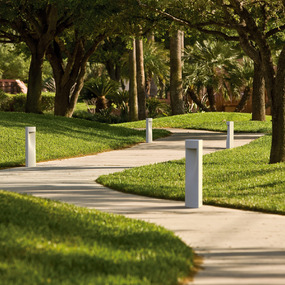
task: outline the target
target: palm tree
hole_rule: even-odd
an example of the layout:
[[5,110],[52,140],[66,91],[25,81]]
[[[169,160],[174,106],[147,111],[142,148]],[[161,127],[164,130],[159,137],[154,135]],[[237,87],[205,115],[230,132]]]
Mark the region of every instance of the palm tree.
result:
[[129,92],[129,111],[130,121],[134,121],[138,120],[138,108],[137,87],[137,78],[136,57],[136,51],[135,38],[131,39],[132,48],[129,52],[129,77],[130,81]]
[[160,43],[157,43],[153,41],[149,41],[144,44],[144,59],[145,73],[146,89],[147,97],[151,96],[150,95],[150,89],[152,80],[156,78],[159,82],[157,83],[162,83],[159,85],[163,85],[163,84],[169,76],[169,51],[164,48]]
[[178,30],[173,32],[170,38],[170,89],[171,107],[173,115],[182,114],[184,113],[183,89],[182,82],[182,32]]
[[113,92],[115,92],[118,88],[117,83],[111,80],[107,80],[105,77],[101,77],[94,80],[89,80],[89,81],[85,83],[84,87],[83,94],[85,93],[85,96],[90,98],[91,97],[96,98],[96,112],[101,112],[99,111],[107,108],[107,101],[106,96]]
[[143,46],[143,41],[142,37],[137,37],[135,42],[136,48],[136,58],[137,78],[137,86],[138,106],[138,114],[139,120],[144,120],[146,117],[146,100],[145,79],[144,61]]
[[192,47],[188,46],[185,50],[184,61],[184,74],[186,90],[188,90],[188,94],[193,95],[196,93],[195,100],[198,100],[200,94],[207,96],[209,105],[209,108],[202,104],[204,110],[211,111],[216,111],[215,102],[215,93],[220,92],[226,97],[230,94],[236,96],[239,94],[236,87],[241,85],[240,77],[230,76],[236,70],[240,63],[238,61],[241,57],[240,52],[227,43],[219,41],[211,41],[203,40],[205,41],[195,43]]

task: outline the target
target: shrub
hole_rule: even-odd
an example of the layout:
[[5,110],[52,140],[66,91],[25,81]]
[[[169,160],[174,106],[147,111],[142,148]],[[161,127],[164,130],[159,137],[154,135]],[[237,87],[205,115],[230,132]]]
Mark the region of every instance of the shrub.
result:
[[41,105],[43,113],[44,112],[52,112],[54,109],[55,98],[54,97],[54,93],[50,92],[47,92],[43,94],[42,97]]
[[85,83],[80,95],[80,99],[83,100],[81,99],[89,100],[93,98],[105,97],[117,91],[119,83],[109,79],[107,79],[104,77],[99,77],[97,78],[93,78],[89,80]]
[[114,109],[112,106],[105,109],[103,109],[96,113],[92,113],[84,111],[76,111],[73,113],[73,117],[76,118],[84,119],[92,121],[94,121],[102,123],[114,124],[126,122],[128,119],[128,112],[127,112],[122,109],[120,109],[120,115],[117,115],[113,113]]
[[128,103],[129,99],[129,91],[125,90],[120,90],[114,93],[109,94],[105,97],[109,100],[109,102],[113,103],[119,108],[124,108],[124,106]]
[[2,90],[0,90],[0,110],[4,109],[8,103],[10,98],[8,94],[7,94]]
[[[0,111],[20,112],[24,112],[25,110],[26,99],[26,95],[22,93],[16,94],[17,95],[7,94],[1,91],[0,96]],[[48,93],[43,93],[42,98],[41,106],[43,112],[48,112],[53,111],[54,107],[54,93],[50,93],[46,92]]]
[[153,118],[168,116],[170,113],[170,108],[168,104],[164,103],[163,103],[159,100],[155,98],[150,98],[146,100],[146,105],[148,112],[148,117]]

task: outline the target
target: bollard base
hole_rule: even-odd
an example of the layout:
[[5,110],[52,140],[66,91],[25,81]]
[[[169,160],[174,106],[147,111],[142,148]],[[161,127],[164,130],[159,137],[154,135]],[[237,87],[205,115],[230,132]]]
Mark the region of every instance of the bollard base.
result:
[[185,187],[185,207],[190,208],[198,208],[203,205],[202,200],[202,167],[203,145],[203,140],[186,140],[185,144],[186,150],[186,164]]
[[25,148],[26,158],[26,167],[36,167],[36,127],[27,127],[25,128],[26,136],[26,144]]

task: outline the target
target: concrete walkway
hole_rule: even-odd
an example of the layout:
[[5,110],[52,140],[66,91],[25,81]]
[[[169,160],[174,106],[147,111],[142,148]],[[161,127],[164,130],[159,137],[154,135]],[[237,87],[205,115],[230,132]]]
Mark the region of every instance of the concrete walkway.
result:
[[[173,135],[167,138],[157,140],[151,144],[143,143],[128,149],[107,152],[92,156],[39,163],[36,168],[20,168],[8,169],[0,171],[0,189],[31,194],[36,196],[59,200],[78,205],[123,215],[156,223],[173,231],[198,253],[204,257],[203,269],[196,275],[192,284],[199,285],[205,284],[220,285],[225,284],[229,285],[244,284],[266,285],[285,284],[285,217],[254,212],[234,210],[208,206],[204,206],[199,209],[186,209],[183,202],[169,201],[125,194],[108,189],[94,182],[98,176],[141,165],[182,158],[185,154],[185,139],[204,139],[204,153],[225,149],[226,143],[226,134],[203,131],[180,130],[172,129]],[[260,135],[248,134],[235,134],[235,146],[244,145]]]

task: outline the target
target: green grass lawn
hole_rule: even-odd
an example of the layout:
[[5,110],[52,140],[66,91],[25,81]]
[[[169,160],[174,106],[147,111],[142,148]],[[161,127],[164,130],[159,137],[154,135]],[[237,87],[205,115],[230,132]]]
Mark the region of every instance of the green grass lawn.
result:
[[[196,129],[201,129],[217,131],[226,131],[227,129],[226,121],[235,121],[234,126],[235,132],[252,132],[271,133],[271,116],[267,116],[267,122],[251,121],[251,114],[241,113],[233,113],[215,112],[213,113],[193,113],[184,115],[180,115],[153,119],[153,128],[173,128]],[[133,128],[145,128],[145,121],[138,121],[136,122],[132,122],[119,124],[122,126]]]
[[[268,164],[271,144],[271,136],[267,135],[243,147],[222,151],[203,156],[203,201],[205,204],[243,209],[255,210],[274,213],[285,214],[285,163],[281,163],[270,165]],[[109,175],[99,177],[97,181],[105,185],[118,190],[130,193],[166,199],[181,200],[185,200],[185,160],[180,160],[140,167]],[[271,133],[271,127],[270,116],[267,122],[254,122],[250,121],[250,114],[228,113],[202,113],[156,119],[152,122],[155,127],[194,128],[223,131],[226,130],[226,122],[231,120],[235,122],[235,131],[252,132],[258,132]],[[126,126],[133,127],[139,127],[141,122],[123,124]]]
[[[273,213],[285,214],[285,163],[268,164],[270,151],[271,137],[268,135],[242,147],[226,150],[206,155],[203,158],[203,203],[210,205],[223,206],[234,208],[263,211]],[[99,177],[96,181],[114,189],[130,193],[160,198],[176,200],[185,200],[185,160],[173,161],[135,168],[118,173]]]
[[94,284],[98,285],[119,284],[176,284],[189,275],[193,266],[193,252],[177,236],[161,227],[141,221],[130,219],[117,215],[113,215],[62,203],[4,191],[0,191],[0,283],[5,285],[52,284]]
[[[52,115],[41,115],[20,113],[0,112],[0,168],[23,165],[25,162],[25,126],[36,126],[37,130],[36,135],[36,141],[37,161],[41,161],[92,154],[110,150],[123,148],[141,142],[145,141],[145,131],[140,131],[118,126],[112,126],[105,124],[72,118],[56,117]],[[154,130],[154,137],[158,137],[168,135],[168,132],[161,130]]]

